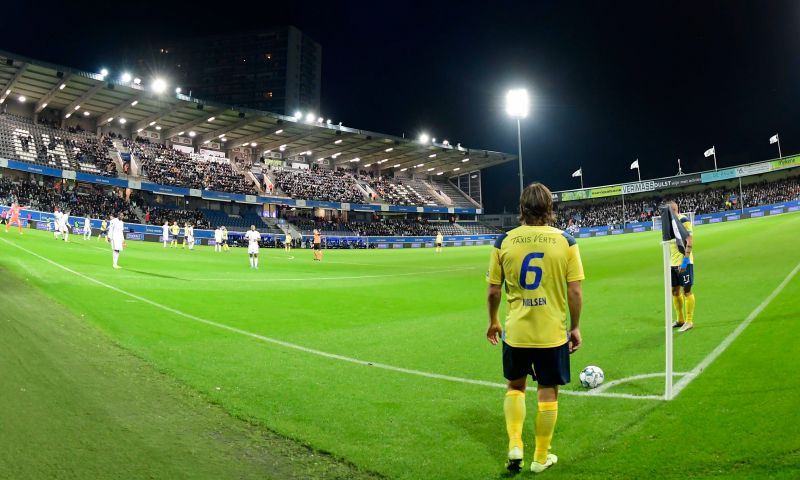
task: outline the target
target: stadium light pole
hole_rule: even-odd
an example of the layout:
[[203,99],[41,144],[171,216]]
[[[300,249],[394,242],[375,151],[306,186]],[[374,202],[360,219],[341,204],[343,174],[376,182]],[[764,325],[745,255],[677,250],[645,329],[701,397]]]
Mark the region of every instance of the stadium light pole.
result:
[[522,159],[521,138],[521,119],[526,118],[529,112],[530,100],[527,90],[522,88],[509,90],[506,95],[506,112],[513,118],[517,119],[518,135],[518,154],[519,176],[520,196],[524,188],[524,183]]

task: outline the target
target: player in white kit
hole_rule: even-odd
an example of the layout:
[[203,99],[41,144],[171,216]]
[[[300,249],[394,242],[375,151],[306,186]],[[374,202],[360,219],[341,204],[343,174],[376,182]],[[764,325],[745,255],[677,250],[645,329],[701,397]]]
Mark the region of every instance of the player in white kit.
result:
[[187,244],[190,251],[193,250],[195,244],[195,240],[193,230],[194,227],[192,225],[187,223],[185,227],[186,237]]
[[69,234],[69,217],[70,211],[64,211],[62,216],[60,220],[59,229],[62,235],[65,242],[68,242]]
[[256,229],[255,225],[251,225],[250,230],[245,235],[245,239],[248,240],[248,254],[250,258],[250,262],[251,268],[258,269],[258,264],[259,242],[261,239],[261,235]]
[[83,236],[84,240],[86,240],[90,239],[92,234],[91,225],[91,221],[88,215],[84,219],[83,232]]
[[165,219],[164,223],[162,227],[162,233],[163,247],[166,248],[170,240],[169,235],[169,224],[168,220]]
[[219,226],[215,228],[214,234],[215,248],[215,252],[222,252],[223,233],[220,227]]
[[62,213],[58,207],[56,207],[53,214],[53,227],[54,239],[58,239],[61,235],[60,224],[61,226]]
[[124,247],[124,225],[122,220],[123,218],[121,212],[118,216],[112,215],[109,225],[108,231],[108,235],[112,248],[113,269],[118,269],[122,268],[118,264],[119,256]]

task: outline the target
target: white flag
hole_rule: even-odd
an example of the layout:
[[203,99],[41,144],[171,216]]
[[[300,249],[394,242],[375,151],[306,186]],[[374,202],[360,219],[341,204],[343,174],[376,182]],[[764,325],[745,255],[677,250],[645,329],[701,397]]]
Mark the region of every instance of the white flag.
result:
[[582,168],[577,169],[572,175],[572,177],[582,177]]
[[715,155],[715,147],[712,147],[704,152],[704,156],[707,157],[714,155]]
[[639,165],[638,158],[637,160],[633,162],[630,166],[630,169],[639,169]]
[[778,142],[778,134],[776,134],[771,137],[770,136],[769,142],[770,144],[774,144]]

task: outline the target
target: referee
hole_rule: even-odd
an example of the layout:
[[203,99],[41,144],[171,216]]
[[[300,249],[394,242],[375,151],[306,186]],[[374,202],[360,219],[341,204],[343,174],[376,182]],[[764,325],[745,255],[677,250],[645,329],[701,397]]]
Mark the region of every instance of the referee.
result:
[[[509,441],[507,470],[518,473],[523,465],[523,450],[522,431],[526,412],[525,399],[526,382],[529,375],[537,382],[538,412],[535,425],[535,451],[530,469],[537,474],[558,462],[557,456],[548,452],[557,419],[559,386],[570,382],[569,355],[581,346],[579,321],[582,304],[581,282],[584,274],[578,247],[573,236],[551,226],[554,221],[552,195],[548,188],[538,182],[525,187],[520,200],[520,226],[500,236],[494,245],[487,274],[489,325],[485,336],[493,346],[502,341],[503,370],[507,383],[504,410]],[[503,283],[506,291],[507,309],[505,325],[501,325],[498,315]],[[570,328],[567,328],[567,304],[570,312]]]

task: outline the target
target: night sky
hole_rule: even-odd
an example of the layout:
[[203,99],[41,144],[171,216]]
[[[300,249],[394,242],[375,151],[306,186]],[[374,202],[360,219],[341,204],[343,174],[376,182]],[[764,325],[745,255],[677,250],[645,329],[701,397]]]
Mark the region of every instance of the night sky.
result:
[[[586,187],[637,179],[629,164],[639,157],[644,178],[673,175],[680,157],[685,173],[713,168],[712,158],[703,158],[703,151],[715,144],[720,167],[777,157],[777,150],[767,139],[779,132],[784,155],[800,149],[800,91],[800,1],[727,1],[677,2],[502,2],[259,2],[259,8],[222,1],[219,8],[192,8],[192,3],[105,2],[96,6],[52,5],[47,2],[18,2],[0,33],[0,49],[92,71],[105,67],[118,73],[124,48],[158,43],[165,38],[183,38],[291,23],[312,36],[323,47],[322,115],[347,126],[415,137],[423,130],[437,138],[471,147],[516,153],[516,124],[504,112],[503,98],[507,88],[526,86],[533,95],[532,115],[522,123],[525,181],[540,180],[555,190],[577,188],[580,182],[569,175],[582,165]],[[484,171],[484,203],[488,213],[517,208],[516,163]]]

